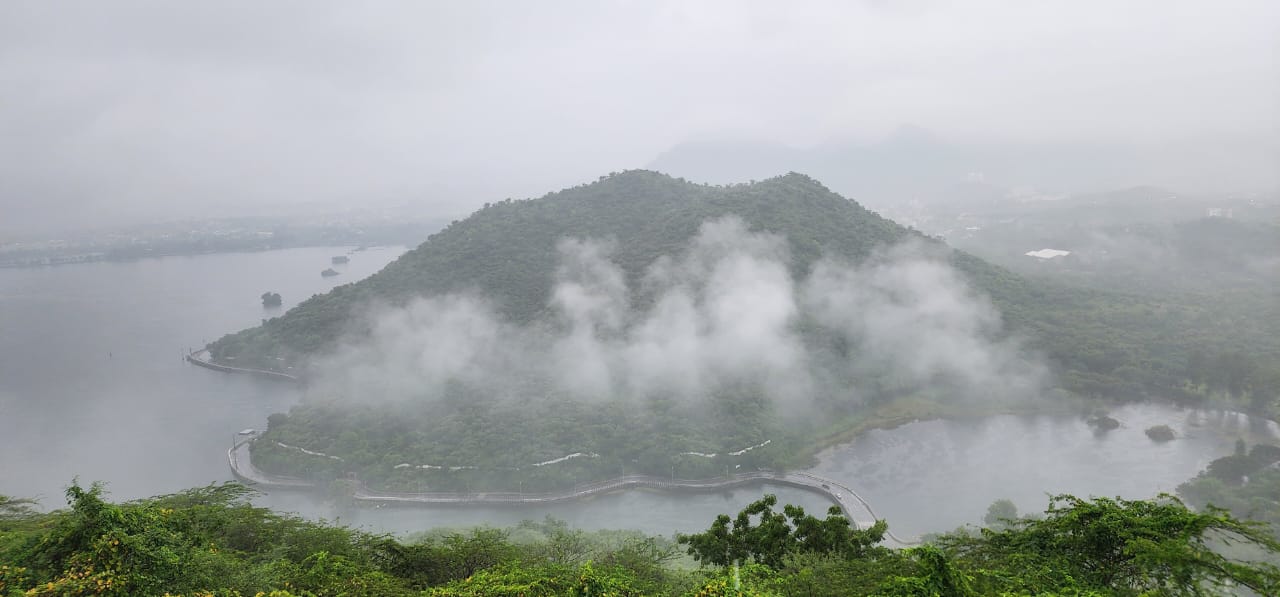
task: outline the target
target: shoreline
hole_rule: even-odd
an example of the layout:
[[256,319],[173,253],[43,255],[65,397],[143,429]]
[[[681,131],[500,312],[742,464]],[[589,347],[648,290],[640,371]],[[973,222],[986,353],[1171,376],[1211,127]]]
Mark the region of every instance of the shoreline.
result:
[[[565,492],[534,493],[500,492],[403,492],[375,491],[356,479],[349,497],[354,502],[375,507],[394,505],[409,507],[532,505],[574,501],[611,493],[648,489],[666,492],[713,492],[754,485],[781,485],[820,495],[837,506],[855,528],[866,528],[880,518],[870,504],[851,488],[839,482],[806,472],[786,472],[760,471],[707,479],[687,480],[645,475],[628,475],[586,484]],[[1031,400],[980,405],[970,408],[934,401],[908,398],[887,404],[865,415],[847,418],[818,432],[788,469],[812,468],[831,450],[871,431],[890,429],[921,421],[974,419],[998,416],[1035,416],[1080,417],[1097,404],[1074,396],[1062,401]],[[227,454],[234,477],[246,483],[266,488],[323,493],[325,488],[306,480],[270,474],[253,467],[248,449],[257,434],[237,443]],[[271,371],[223,366],[200,359],[208,350],[201,350],[187,356],[193,363],[219,371],[260,375],[299,383],[298,377]],[[1239,412],[1210,406],[1194,407],[1168,400],[1148,398],[1139,402],[1169,405],[1180,410]],[[887,530],[884,541],[900,548],[920,545],[919,540],[902,539]],[[1275,426],[1275,420],[1262,416],[1264,420]]]
[[852,442],[860,436],[873,430],[889,430],[917,422],[935,420],[957,420],[1009,415],[1068,416],[1079,414],[1079,410],[1073,407],[1082,404],[1076,400],[1061,404],[1032,401],[994,405],[981,405],[977,408],[963,409],[933,401],[905,398],[888,403],[862,416],[845,418],[837,423],[814,431],[813,440],[806,442],[802,451],[789,466],[808,468],[816,465],[821,454],[835,447]]
[[[823,496],[837,506],[855,528],[866,528],[880,520],[871,505],[854,490],[839,482],[805,472],[782,473],[761,471],[735,474],[722,478],[692,480],[667,478],[644,475],[630,475],[582,485],[569,491],[544,493],[506,492],[441,492],[403,493],[374,491],[356,479],[351,499],[359,503],[380,505],[435,506],[533,505],[575,501],[601,495],[638,489],[651,489],[680,492],[715,492],[744,486],[774,484],[795,488]],[[254,435],[237,442],[227,451],[228,462],[234,476],[240,481],[258,487],[314,492],[322,489],[318,484],[301,479],[279,476],[264,472],[253,466],[249,447],[258,438]],[[920,541],[903,539],[886,530],[885,539],[899,547],[918,545]]]
[[227,373],[244,374],[293,383],[301,383],[301,377],[281,372],[253,368],[228,366],[213,362],[209,349],[205,348],[197,351],[192,351],[184,357],[186,361],[198,366],[213,370]]

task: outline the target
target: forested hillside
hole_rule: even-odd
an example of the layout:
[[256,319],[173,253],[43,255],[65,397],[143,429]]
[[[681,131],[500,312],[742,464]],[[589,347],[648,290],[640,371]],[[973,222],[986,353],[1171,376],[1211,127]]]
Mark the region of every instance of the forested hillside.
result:
[[[516,322],[529,322],[545,310],[552,286],[557,242],[566,237],[616,240],[614,259],[635,283],[658,257],[683,252],[703,222],[727,215],[740,216],[752,229],[778,233],[790,241],[795,272],[806,271],[823,253],[853,258],[865,257],[875,247],[899,241],[911,232],[837,195],[806,176],[793,174],[753,184],[718,187],[695,184],[648,171],[630,171],[531,200],[507,200],[490,204],[464,220],[453,223],[375,275],[304,302],[285,315],[253,329],[221,339],[212,345],[215,358],[265,363],[267,356],[312,354],[337,339],[356,308],[370,301],[401,303],[413,297],[472,291],[497,304],[502,314]],[[967,267],[984,267],[974,261]]]
[[[361,337],[368,323],[358,316],[368,304],[401,305],[415,297],[470,291],[495,304],[500,314],[518,324],[535,320],[547,310],[557,261],[556,243],[567,237],[603,239],[615,243],[611,258],[626,274],[638,304],[645,304],[642,276],[659,257],[681,254],[704,222],[728,215],[739,217],[751,230],[773,233],[787,239],[793,275],[802,276],[823,256],[857,262],[878,249],[909,239],[936,243],[835,194],[811,178],[795,173],[759,182],[728,186],[705,186],[647,171],[628,171],[535,199],[498,201],[451,225],[374,276],[315,297],[258,327],[226,336],[209,346],[216,361],[269,368],[296,365],[332,347],[343,334]],[[1236,366],[1219,371],[1243,397],[1255,386],[1270,396],[1269,380],[1280,359],[1280,341],[1237,315],[1206,304],[1033,282],[961,251],[953,251],[950,260],[976,289],[990,298],[1012,330],[1030,338],[1029,347],[1048,355],[1062,386],[1081,394],[1131,399],[1147,395],[1198,398],[1185,384],[1197,377],[1187,369],[1196,349],[1219,353],[1239,352]]]
[[[1152,397],[1200,403],[1213,397],[1264,413],[1273,406],[1277,385],[1277,339],[1260,334],[1248,318],[1204,304],[1035,282],[888,221],[799,174],[730,187],[701,185],[637,170],[531,200],[498,202],[448,227],[374,276],[304,302],[285,315],[213,343],[216,360],[264,367],[313,362],[307,397],[287,415],[276,415],[252,453],[263,470],[325,482],[355,474],[371,486],[404,490],[556,490],[627,473],[704,478],[737,469],[802,467],[817,449],[860,428],[922,417],[1061,408],[1070,395],[1127,400]],[[479,297],[473,302],[420,302],[443,294]],[[565,238],[601,240],[605,248],[576,243],[565,253]],[[669,271],[685,271],[676,285],[654,282]],[[925,257],[894,258],[902,245]]]

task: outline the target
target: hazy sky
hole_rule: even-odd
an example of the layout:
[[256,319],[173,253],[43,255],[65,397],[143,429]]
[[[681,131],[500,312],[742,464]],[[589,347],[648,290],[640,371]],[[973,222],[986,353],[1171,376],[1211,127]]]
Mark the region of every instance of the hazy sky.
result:
[[1280,133],[1280,4],[1274,1],[978,2],[886,1],[807,3],[648,1],[396,3],[250,2],[3,2],[0,16],[0,234],[222,212],[259,212],[302,203],[351,204],[417,201],[444,212],[464,212],[487,200],[540,195],[615,170],[640,167],[680,141],[721,136],[757,138],[804,146],[835,138],[875,138],[907,122],[950,138],[999,142],[1161,143],[1201,138],[1273,143]]

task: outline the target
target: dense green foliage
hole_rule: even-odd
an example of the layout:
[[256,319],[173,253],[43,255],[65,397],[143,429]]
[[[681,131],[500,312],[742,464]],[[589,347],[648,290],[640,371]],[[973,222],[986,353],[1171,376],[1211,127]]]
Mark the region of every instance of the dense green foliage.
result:
[[[294,408],[289,415],[273,415],[266,436],[252,445],[253,463],[267,472],[288,473],[323,482],[356,470],[367,484],[394,489],[548,491],[567,489],[576,483],[638,473],[695,478],[713,477],[731,469],[784,468],[797,443],[765,399],[743,409],[744,399],[715,401],[706,410],[661,400],[642,406],[619,400],[595,404],[541,397],[522,401],[494,402],[477,397],[469,400],[424,401],[341,409],[312,404]],[[591,455],[536,468],[530,464],[553,460],[575,452]],[[760,443],[763,438],[772,438],[770,444],[735,457],[725,453]],[[280,446],[277,442],[340,457],[341,461]],[[446,469],[395,468],[402,464],[428,464]],[[686,455],[682,452],[718,453],[716,458]],[[450,471],[446,467],[469,467]]]
[[1246,546],[1265,558],[1280,555],[1269,530],[1241,522],[1216,509],[1195,513],[1168,496],[1146,501],[1054,497],[1044,518],[1007,520],[1002,528],[948,534],[920,547],[895,551],[878,545],[886,524],[859,531],[835,511],[820,520],[789,504],[778,514],[772,495],[751,504],[733,520],[722,514],[706,532],[679,537],[706,566],[697,569],[677,563],[677,546],[666,540],[621,531],[582,532],[554,520],[527,522],[508,530],[437,531],[403,540],[280,515],[245,503],[248,489],[229,483],[120,505],[103,501],[100,487],[68,489],[69,509],[42,515],[12,507],[0,521],[0,596],[60,595],[353,596],[765,595],[769,596],[1184,595],[1230,595],[1240,586],[1271,596],[1280,588],[1280,569],[1257,561],[1226,558],[1214,546]]
[[1179,486],[1178,491],[1188,502],[1197,507],[1218,506],[1228,510],[1238,517],[1268,523],[1280,533],[1280,446],[1259,443],[1248,450],[1242,440],[1237,445],[1236,453],[1215,460],[1198,476]]
[[337,287],[328,294],[312,297],[284,315],[255,328],[223,338],[210,346],[216,358],[236,357],[237,361],[270,364],[267,357],[311,354],[329,345],[358,321],[357,309],[372,302],[400,304],[414,297],[472,291],[494,302],[501,314],[518,323],[530,322],[544,312],[552,287],[557,256],[556,245],[563,237],[614,239],[618,245],[613,257],[635,287],[647,267],[661,256],[682,253],[703,222],[730,214],[740,217],[752,230],[774,232],[790,240],[794,272],[804,272],[822,255],[852,258],[866,257],[873,248],[904,239],[910,232],[835,194],[809,178],[794,174],[751,185],[720,187],[697,185],[652,172],[634,171],[602,178],[598,183],[576,187],[530,200],[507,200],[491,204],[462,221],[456,221],[367,280]]
[[748,505],[731,521],[728,515],[720,515],[706,532],[678,536],[678,541],[689,546],[687,552],[700,562],[723,566],[748,561],[776,568],[782,565],[788,556],[796,554],[828,554],[850,559],[866,557],[875,550],[883,555],[885,548],[872,548],[882,541],[887,527],[885,521],[878,521],[870,529],[860,530],[853,527],[838,506],[832,506],[824,520],[805,513],[802,508],[787,504],[781,513],[772,511],[777,502],[775,495],[766,495],[763,499]]
[[[1251,546],[1259,553],[1275,555],[1280,546],[1263,527],[1239,521],[1217,508],[1195,513],[1169,495],[1153,500],[1083,499],[1057,495],[1043,517],[1003,521],[1002,528],[943,535],[921,547],[897,551],[872,546],[884,531],[883,522],[866,531],[843,531],[835,536],[852,537],[854,548],[844,539],[830,541],[833,516],[823,523],[787,507],[787,517],[800,514],[793,529],[769,508],[774,502],[767,498],[744,509],[729,532],[727,515],[719,518],[707,532],[681,537],[693,555],[724,567],[749,560],[764,567],[752,570],[747,585],[760,594],[799,595],[909,595],[930,596],[1017,595],[1225,595],[1242,586],[1267,596],[1280,589],[1280,569],[1268,564],[1226,557],[1214,548],[1226,542]],[[806,527],[825,529],[817,535],[800,530]],[[762,515],[758,524],[750,525],[750,516]]]
[[[0,518],[0,596],[140,595],[336,595],[373,597],[428,594],[514,594],[495,587],[512,586],[518,577],[546,590],[537,595],[602,594],[600,588],[611,588],[619,595],[654,594],[684,586],[683,575],[666,567],[676,550],[669,542],[628,533],[572,531],[559,522],[526,523],[513,531],[478,529],[467,532],[440,532],[409,542],[284,515],[247,504],[248,488],[228,483],[126,504],[106,503],[99,485],[86,489],[74,484],[67,492],[70,509],[46,514],[25,513]],[[456,583],[467,591],[442,588]]]

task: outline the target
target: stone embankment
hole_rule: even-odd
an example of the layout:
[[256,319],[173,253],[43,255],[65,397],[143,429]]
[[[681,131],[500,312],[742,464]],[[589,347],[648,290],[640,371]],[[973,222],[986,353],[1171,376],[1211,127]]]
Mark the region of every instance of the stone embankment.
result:
[[[700,492],[725,490],[744,486],[770,484],[791,487],[818,494],[838,505],[845,517],[860,528],[866,528],[879,519],[869,504],[853,490],[838,482],[804,472],[783,473],[760,471],[736,474],[712,479],[689,480],[640,475],[629,475],[577,486],[572,490],[544,493],[518,492],[436,492],[402,493],[375,491],[359,482],[352,497],[357,502],[374,504],[427,505],[534,505],[571,501],[609,493],[635,489]],[[249,447],[254,438],[250,437],[236,443],[228,452],[228,460],[234,475],[244,482],[267,488],[294,489],[317,489],[316,484],[303,480],[264,473],[252,465]],[[885,537],[899,548],[913,545],[919,542],[901,539],[889,531]]]
[[241,367],[236,367],[215,363],[207,348],[197,351],[192,351],[185,357],[187,361],[199,366],[218,371],[230,373],[244,374],[296,383],[301,379],[297,376],[282,372],[269,370]]

